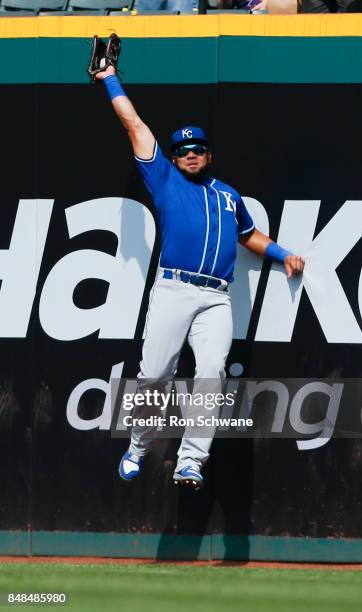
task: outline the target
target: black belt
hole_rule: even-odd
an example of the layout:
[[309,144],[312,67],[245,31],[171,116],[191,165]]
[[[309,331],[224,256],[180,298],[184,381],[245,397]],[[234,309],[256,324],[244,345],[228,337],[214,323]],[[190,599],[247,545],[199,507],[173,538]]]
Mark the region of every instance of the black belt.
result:
[[180,270],[176,271],[165,269],[163,272],[163,278],[168,279],[173,279],[180,280],[186,283],[190,283],[194,285],[204,287],[208,287],[225,291],[227,290],[228,284],[224,286],[222,281],[218,279],[187,272]]

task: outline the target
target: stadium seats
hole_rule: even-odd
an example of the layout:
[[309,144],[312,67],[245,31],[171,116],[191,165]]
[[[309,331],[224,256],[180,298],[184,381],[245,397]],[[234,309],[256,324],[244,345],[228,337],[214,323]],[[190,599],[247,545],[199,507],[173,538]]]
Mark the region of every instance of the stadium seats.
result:
[[97,16],[106,16],[108,13],[108,11],[99,9],[92,10],[88,10],[77,10],[73,11],[73,10],[68,11],[68,10],[45,11],[41,11],[37,14],[40,16]]
[[250,10],[244,10],[235,8],[233,9],[208,9],[206,10],[206,14],[213,14],[211,15],[220,14],[231,14],[229,13],[236,15],[246,14],[250,15]]
[[108,15],[112,9],[117,9],[118,11],[127,10],[132,4],[134,0],[67,0],[66,5],[62,10],[54,11],[40,12],[39,15],[68,15],[73,16],[78,15],[82,15],[86,16],[91,15]]
[[246,10],[235,8],[237,7],[226,9],[218,8],[218,0],[199,0],[200,14],[218,14],[231,13],[240,15],[241,14],[250,14],[250,10]]
[[[180,12],[165,9],[152,11],[134,11],[135,0],[0,0],[0,16],[12,16],[41,15],[39,16],[68,15],[72,16],[81,15],[109,15],[113,16],[140,15],[176,15]],[[182,14],[198,14],[199,10],[197,7],[191,12]],[[208,5],[214,2],[216,7],[216,0],[209,0]],[[200,5],[203,1],[209,9],[207,5],[207,0],[200,0]]]
[[110,10],[120,10],[123,8],[127,8],[133,2],[130,0],[69,0],[67,11],[71,12],[82,11],[88,11],[93,10],[98,11],[102,11],[108,14]]
[[72,16],[79,15],[85,16],[92,15],[107,15],[114,9],[121,11],[123,9],[127,10],[134,0],[67,0],[62,10],[49,12],[40,12],[39,15],[44,15],[48,14],[55,15],[68,15]]
[[157,16],[170,15],[176,15],[180,14],[179,11],[172,11],[164,9],[157,11],[139,11],[135,10],[117,11],[110,11],[109,15],[112,16],[120,16],[131,15],[135,16],[137,15],[146,16],[159,15]]
[[30,10],[11,10],[1,9],[0,7],[0,18],[3,17],[19,17],[26,16],[30,17],[35,16],[37,14]]
[[0,14],[14,15],[14,16],[38,14],[41,11],[46,11],[61,10],[65,9],[68,2],[68,0],[2,0],[0,4]]

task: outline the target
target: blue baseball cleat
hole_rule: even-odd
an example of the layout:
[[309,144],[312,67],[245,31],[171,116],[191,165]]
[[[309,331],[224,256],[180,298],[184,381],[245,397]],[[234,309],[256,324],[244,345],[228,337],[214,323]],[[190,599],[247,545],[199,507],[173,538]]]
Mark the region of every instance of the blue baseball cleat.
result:
[[144,457],[142,457],[132,454],[128,450],[123,456],[119,465],[119,474],[122,479],[126,481],[131,481],[135,479],[138,475],[140,471],[144,461]]
[[173,479],[175,484],[181,484],[191,488],[195,491],[197,491],[201,489],[203,485],[203,478],[198,467],[187,466],[182,469],[174,473]]

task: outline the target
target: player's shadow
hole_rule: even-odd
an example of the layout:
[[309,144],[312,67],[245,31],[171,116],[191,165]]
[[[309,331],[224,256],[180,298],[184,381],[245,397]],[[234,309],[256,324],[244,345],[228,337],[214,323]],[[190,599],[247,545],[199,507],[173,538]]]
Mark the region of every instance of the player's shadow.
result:
[[260,258],[247,251],[243,247],[238,247],[234,276],[234,280],[230,287],[230,294],[232,305],[232,310],[234,334],[234,338],[245,338],[247,334],[248,330],[255,298],[256,292],[262,272],[263,262]]
[[147,242],[146,233],[146,215],[148,211],[146,207],[141,205],[135,205],[134,202],[124,198],[122,203],[120,225],[120,251],[124,261],[127,262],[131,259],[134,259],[139,267],[144,280],[146,280],[150,263],[151,254],[151,250]]
[[[200,559],[227,560],[247,561],[250,555],[249,536],[252,524],[251,515],[251,507],[253,496],[253,441],[244,439],[216,439],[212,446],[210,458],[204,469],[205,485],[201,491],[195,492],[172,484],[172,473],[175,466],[174,461],[166,455],[164,460],[167,464],[168,496],[168,508],[163,510],[164,514],[163,519],[164,531],[160,539],[157,554],[157,560],[174,559],[196,560]],[[176,444],[170,443],[169,448],[170,457],[174,455],[178,443],[175,439]]]

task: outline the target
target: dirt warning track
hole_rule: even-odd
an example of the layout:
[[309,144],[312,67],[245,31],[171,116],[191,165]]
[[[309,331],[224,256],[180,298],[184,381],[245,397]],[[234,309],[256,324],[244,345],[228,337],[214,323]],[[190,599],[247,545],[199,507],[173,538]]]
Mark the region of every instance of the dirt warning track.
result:
[[64,564],[87,565],[145,565],[172,564],[182,566],[221,567],[238,567],[248,569],[255,569],[259,568],[272,569],[324,570],[351,571],[362,571],[362,564],[308,563],[294,563],[254,561],[245,562],[216,560],[206,561],[183,561],[144,559],[124,558],[86,557],[73,557],[35,556],[31,557],[19,556],[0,556],[0,564],[13,563],[46,564]]

